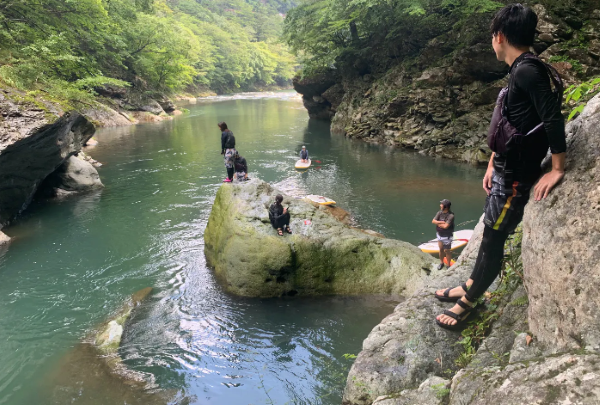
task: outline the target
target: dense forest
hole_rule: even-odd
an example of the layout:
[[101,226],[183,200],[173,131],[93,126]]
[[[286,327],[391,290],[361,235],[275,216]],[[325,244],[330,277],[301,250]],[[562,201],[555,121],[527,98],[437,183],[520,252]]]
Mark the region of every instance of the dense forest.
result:
[[284,36],[294,52],[299,56],[307,74],[336,65],[367,63],[371,65],[384,65],[391,61],[416,54],[423,49],[426,41],[446,31],[453,25],[474,14],[490,12],[502,6],[501,2],[490,0],[398,0],[394,1],[382,0],[306,0],[288,13],[285,23]]
[[138,91],[170,93],[208,89],[220,92],[243,90],[275,84],[287,85],[294,74],[296,61],[279,40],[285,14],[295,3],[285,0],[16,0],[0,1],[0,81],[7,85],[65,100],[89,97],[98,86],[109,84],[130,87]]

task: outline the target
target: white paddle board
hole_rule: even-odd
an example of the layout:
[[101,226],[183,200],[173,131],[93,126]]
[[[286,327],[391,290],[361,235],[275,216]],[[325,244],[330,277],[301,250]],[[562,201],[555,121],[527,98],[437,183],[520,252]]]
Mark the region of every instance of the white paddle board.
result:
[[337,203],[333,200],[322,196],[314,195],[309,195],[305,197],[305,198],[321,205],[334,205]]
[[298,160],[295,165],[295,168],[298,169],[306,169],[310,167],[311,165],[311,161],[310,159],[305,163],[303,163],[302,160]]
[[[461,230],[454,232],[453,237],[453,241],[451,245],[451,250],[455,250],[465,246],[471,238],[474,230]],[[439,248],[437,238],[426,243],[424,243],[418,246],[423,252],[428,253],[439,253]]]

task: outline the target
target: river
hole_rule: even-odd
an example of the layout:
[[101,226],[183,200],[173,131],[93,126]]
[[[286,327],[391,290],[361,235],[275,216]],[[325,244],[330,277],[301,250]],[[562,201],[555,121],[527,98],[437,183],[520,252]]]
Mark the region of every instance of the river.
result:
[[[225,294],[213,278],[203,255],[203,234],[216,191],[225,177],[217,122],[225,120],[234,132],[239,150],[249,163],[250,176],[272,182],[294,194],[320,194],[333,199],[352,214],[358,225],[416,244],[434,237],[432,221],[442,198],[451,199],[460,229],[472,229],[483,208],[484,194],[480,184],[484,170],[453,162],[433,159],[381,145],[353,141],[329,132],[328,123],[310,121],[298,97],[288,91],[271,96],[218,98],[187,106],[189,113],[161,123],[100,130],[96,136],[100,144],[88,152],[103,165],[99,170],[106,189],[61,201],[34,203],[5,233],[16,238],[8,250],[0,251],[0,403],[13,405],[66,403],[83,404],[151,403],[135,397],[120,380],[109,378],[89,367],[56,374],[60,364],[77,350],[77,342],[121,305],[131,293],[148,286],[155,288],[149,300],[137,310],[129,323],[120,351],[127,367],[147,374],[171,399],[157,399],[154,403],[236,404],[340,404],[347,371],[369,331],[395,307],[396,297],[334,297],[263,299],[243,299]],[[300,173],[293,166],[302,145],[306,145],[313,160],[313,168]]]

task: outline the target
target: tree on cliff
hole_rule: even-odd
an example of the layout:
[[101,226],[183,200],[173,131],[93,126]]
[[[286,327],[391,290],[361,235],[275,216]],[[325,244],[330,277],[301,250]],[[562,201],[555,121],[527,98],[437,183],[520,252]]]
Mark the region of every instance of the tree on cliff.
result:
[[492,0],[350,0],[303,0],[300,5],[289,12],[286,18],[284,28],[284,37],[294,52],[301,56],[306,69],[311,70],[332,66],[338,60],[369,60],[395,58],[413,54],[422,48],[422,38],[431,38],[442,33],[448,25],[454,23],[465,15],[481,12],[488,12],[499,8],[502,4]]
[[243,89],[256,85],[287,84],[294,73],[295,60],[278,40],[283,22],[282,12],[286,12],[293,3],[282,0],[80,0],[74,1],[52,0],[0,1],[0,81],[25,90],[42,90],[67,99],[78,95],[85,96],[85,92],[102,83],[123,84],[117,80],[127,81],[140,91],[179,91],[189,87],[201,86],[220,91]]

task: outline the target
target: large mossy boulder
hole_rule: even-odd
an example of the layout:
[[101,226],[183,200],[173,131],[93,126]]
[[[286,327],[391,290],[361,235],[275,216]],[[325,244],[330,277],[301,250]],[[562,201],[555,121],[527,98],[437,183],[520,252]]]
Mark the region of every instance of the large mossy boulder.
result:
[[205,233],[205,251],[208,262],[214,269],[217,278],[228,291],[237,295],[255,297],[269,297],[286,295],[345,294],[404,294],[413,292],[433,268],[434,259],[409,243],[373,236],[340,222],[323,207],[315,206],[303,200],[285,197],[283,204],[290,209],[293,235],[278,236],[269,221],[268,207],[279,192],[267,183],[255,179],[244,184],[224,184],[218,191]]

